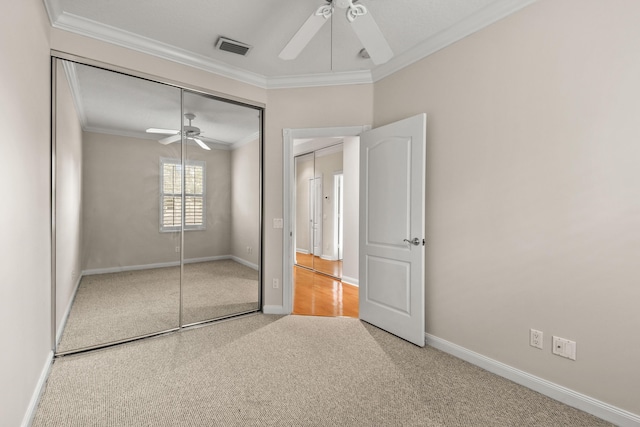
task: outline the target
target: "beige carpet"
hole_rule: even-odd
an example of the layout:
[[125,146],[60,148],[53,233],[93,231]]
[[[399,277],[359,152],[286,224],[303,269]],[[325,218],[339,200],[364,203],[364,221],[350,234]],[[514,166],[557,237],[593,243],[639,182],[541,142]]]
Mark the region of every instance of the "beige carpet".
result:
[[[178,326],[180,273],[179,266],[154,269],[84,276],[80,284],[63,333],[58,346],[58,351],[63,352],[168,330]],[[184,304],[183,324],[187,324],[258,309],[258,272],[232,260],[209,261],[184,265],[183,298]]]
[[604,426],[609,424],[432,348],[419,348],[355,319],[291,316],[254,315],[90,353],[60,358],[55,361],[34,421],[34,426],[401,426]]

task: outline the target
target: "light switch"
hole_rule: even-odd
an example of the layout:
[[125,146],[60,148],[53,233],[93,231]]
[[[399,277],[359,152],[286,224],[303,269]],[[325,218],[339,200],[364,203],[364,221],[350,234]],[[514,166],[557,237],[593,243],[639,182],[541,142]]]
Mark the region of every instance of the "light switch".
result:
[[274,218],[273,221],[273,228],[278,229],[282,229],[283,227],[283,219],[281,218]]

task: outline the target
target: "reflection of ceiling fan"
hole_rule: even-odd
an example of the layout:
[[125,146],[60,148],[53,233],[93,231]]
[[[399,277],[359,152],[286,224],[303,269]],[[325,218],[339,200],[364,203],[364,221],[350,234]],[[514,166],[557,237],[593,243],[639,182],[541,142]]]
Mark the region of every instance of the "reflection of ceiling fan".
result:
[[[198,127],[192,126],[191,122],[196,118],[195,114],[187,113],[183,116],[189,121],[189,125],[183,126],[184,135],[187,141],[193,141],[203,149],[210,150],[210,149],[202,140],[201,131]],[[163,129],[155,128],[150,128],[145,131],[148,133],[165,134],[169,134],[170,136],[160,139],[158,142],[165,145],[182,140],[181,139],[180,130]]]
[[295,59],[332,15],[334,11],[334,5],[342,9],[347,9],[347,19],[362,44],[373,62],[377,65],[385,63],[393,57],[393,53],[377,24],[365,6],[360,4],[354,4],[359,0],[325,0],[329,3],[317,9],[307,20],[284,48],[279,55],[280,59],[288,60]]

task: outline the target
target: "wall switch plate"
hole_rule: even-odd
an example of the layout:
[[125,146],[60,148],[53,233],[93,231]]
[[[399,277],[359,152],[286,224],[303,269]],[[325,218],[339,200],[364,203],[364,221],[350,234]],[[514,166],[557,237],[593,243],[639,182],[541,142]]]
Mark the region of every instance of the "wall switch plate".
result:
[[283,227],[283,219],[281,218],[274,218],[273,221],[273,228],[276,229],[282,229]]
[[279,287],[279,280],[278,278],[274,278],[272,282],[273,287],[274,289],[278,289]]
[[538,330],[532,329],[530,329],[530,344],[531,346],[539,349],[543,349],[543,332]]
[[553,336],[552,345],[552,350],[553,354],[570,359],[576,361],[576,342],[566,339],[559,337]]

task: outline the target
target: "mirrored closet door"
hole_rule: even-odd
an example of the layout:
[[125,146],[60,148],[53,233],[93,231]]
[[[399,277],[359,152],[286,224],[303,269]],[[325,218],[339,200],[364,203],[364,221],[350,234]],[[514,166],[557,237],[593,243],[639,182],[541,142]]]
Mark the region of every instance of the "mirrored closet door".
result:
[[260,310],[261,186],[261,109],[188,91],[184,89],[68,60],[54,59],[52,68],[55,85],[53,93],[52,193],[54,317],[56,354],[65,354],[104,346],[178,329],[183,326]]
[[343,175],[343,144],[338,144],[298,156],[295,159],[295,264],[339,279],[342,277],[343,253],[344,184]]

